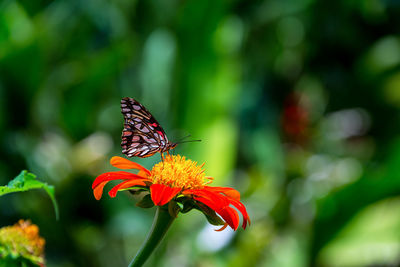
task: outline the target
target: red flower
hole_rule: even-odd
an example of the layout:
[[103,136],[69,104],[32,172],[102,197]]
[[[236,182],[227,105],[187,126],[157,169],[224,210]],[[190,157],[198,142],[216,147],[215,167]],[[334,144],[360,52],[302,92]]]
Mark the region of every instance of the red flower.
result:
[[245,229],[250,220],[245,207],[240,201],[240,194],[237,190],[227,187],[211,187],[206,185],[212,182],[212,178],[204,175],[204,170],[193,161],[187,160],[179,155],[173,156],[167,155],[163,161],[155,165],[151,171],[136,163],[120,157],[112,157],[110,163],[115,167],[122,169],[135,169],[140,171],[136,174],[123,171],[109,172],[102,174],[96,178],[92,185],[94,195],[97,200],[101,198],[104,186],[111,180],[123,180],[123,182],[113,187],[109,192],[110,197],[115,197],[118,191],[133,189],[140,189],[150,191],[151,199],[154,205],[161,206],[166,204],[175,205],[173,210],[177,210],[184,214],[194,208],[199,210],[205,214],[209,222],[215,225],[224,225],[219,231],[225,229],[228,225],[235,230],[239,227],[239,216],[238,211],[242,214],[243,218],[242,228]]

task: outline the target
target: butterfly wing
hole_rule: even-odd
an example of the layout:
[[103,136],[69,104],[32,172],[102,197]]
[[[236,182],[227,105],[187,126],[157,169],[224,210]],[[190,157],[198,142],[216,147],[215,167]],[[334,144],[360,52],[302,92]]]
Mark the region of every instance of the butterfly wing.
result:
[[122,153],[130,157],[136,156],[139,157],[148,157],[158,152],[162,152],[169,144],[169,142],[164,131],[160,125],[147,109],[133,98],[124,97],[121,101],[121,110],[124,117],[124,128],[122,132],[122,140],[121,144],[122,148]]

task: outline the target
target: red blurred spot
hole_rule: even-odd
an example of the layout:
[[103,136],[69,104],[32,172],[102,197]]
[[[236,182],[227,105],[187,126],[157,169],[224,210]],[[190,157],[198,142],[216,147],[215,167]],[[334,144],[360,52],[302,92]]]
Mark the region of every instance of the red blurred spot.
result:
[[300,96],[296,93],[290,93],[285,100],[282,115],[282,126],[283,132],[288,141],[293,143],[304,144],[307,140],[308,135],[309,119],[309,115],[308,111],[305,106],[300,104]]

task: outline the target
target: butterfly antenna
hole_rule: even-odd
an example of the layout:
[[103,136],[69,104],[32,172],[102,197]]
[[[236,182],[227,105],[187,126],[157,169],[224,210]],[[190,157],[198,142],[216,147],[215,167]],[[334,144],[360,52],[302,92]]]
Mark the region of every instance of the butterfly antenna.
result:
[[191,142],[200,142],[203,140],[198,139],[200,140],[188,140],[177,142],[176,144],[186,143]]
[[190,134],[186,136],[185,135],[182,139],[181,137],[180,139],[177,143],[177,144],[180,143],[186,139],[186,138],[191,137],[191,134]]

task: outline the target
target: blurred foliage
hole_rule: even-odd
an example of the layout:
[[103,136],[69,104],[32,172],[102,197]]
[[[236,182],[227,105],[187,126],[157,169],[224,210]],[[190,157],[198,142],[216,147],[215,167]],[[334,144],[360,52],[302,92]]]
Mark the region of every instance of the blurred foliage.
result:
[[[60,207],[60,221],[54,223],[50,202],[35,193],[7,194],[0,201],[0,226],[12,224],[20,218],[30,218],[40,229],[47,242],[46,255],[48,266],[125,266],[137,250],[150,227],[154,209],[145,210],[134,207],[136,200],[127,193],[114,199],[104,198],[97,203],[92,195],[91,184],[97,175],[110,170],[107,160],[114,155],[121,155],[120,138],[123,122],[118,103],[123,96],[134,97],[146,106],[163,126],[172,141],[189,134],[203,142],[178,145],[175,151],[197,161],[206,162],[206,174],[215,177],[215,184],[239,188],[253,224],[245,231],[215,233],[199,212],[180,215],[147,266],[397,266],[400,261],[399,205],[400,181],[398,170],[400,155],[399,129],[400,125],[400,4],[395,0],[281,1],[277,0],[233,1],[132,1],[2,0],[0,4],[0,184],[6,184],[11,176],[22,169],[28,169],[57,188],[56,194]],[[150,169],[159,157],[134,160]]]

